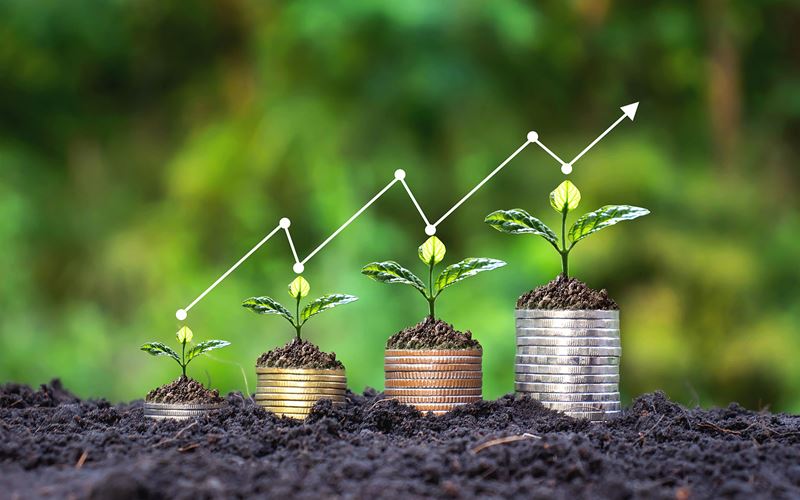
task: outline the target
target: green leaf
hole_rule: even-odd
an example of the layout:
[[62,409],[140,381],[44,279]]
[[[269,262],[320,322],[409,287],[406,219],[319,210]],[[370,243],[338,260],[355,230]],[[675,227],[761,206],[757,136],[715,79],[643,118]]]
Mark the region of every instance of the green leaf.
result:
[[300,298],[304,298],[309,294],[310,290],[310,285],[307,280],[301,276],[297,276],[289,285],[289,293],[294,299]]
[[176,334],[177,339],[179,343],[188,343],[192,341],[193,337],[193,332],[189,327],[184,325],[180,328]]
[[550,204],[557,212],[562,213],[566,210],[568,212],[577,208],[581,198],[580,192],[575,185],[568,180],[564,180],[555,190],[550,193]]
[[605,228],[616,224],[623,221],[635,219],[646,215],[650,213],[647,209],[639,207],[624,205],[608,205],[580,217],[569,230],[569,236],[573,244],[590,235]]
[[201,342],[191,348],[187,354],[187,363],[197,356],[209,351],[225,347],[230,345],[230,342],[222,340],[206,340],[208,341]]
[[292,323],[294,322],[293,315],[282,305],[270,297],[263,296],[261,297],[255,297],[245,300],[242,305],[245,307],[250,309],[259,314],[277,314],[282,316]]
[[172,358],[180,364],[180,358],[178,354],[171,348],[163,343],[157,342],[150,342],[142,345],[140,349],[154,356],[168,356]]
[[352,295],[340,294],[331,294],[320,297],[306,306],[302,311],[300,316],[301,320],[301,324],[303,324],[311,317],[325,310],[331,309],[337,306],[342,305],[356,301],[358,298]]
[[552,244],[557,246],[557,236],[548,226],[538,219],[532,216],[522,209],[514,209],[510,210],[499,210],[490,214],[485,218],[485,222],[497,230],[509,234],[533,234],[541,236]]
[[368,264],[362,268],[361,273],[376,281],[386,283],[398,283],[412,286],[425,295],[425,287],[422,281],[410,271],[404,268],[394,261],[386,261],[384,262],[376,262]]
[[481,272],[493,270],[506,265],[506,262],[500,260],[488,258],[468,258],[460,262],[447,267],[442,272],[437,278],[435,283],[436,295],[446,288],[465,279],[475,275]]
[[428,266],[434,265],[440,263],[443,259],[446,252],[446,248],[442,241],[435,236],[430,236],[418,249],[418,254],[420,259]]

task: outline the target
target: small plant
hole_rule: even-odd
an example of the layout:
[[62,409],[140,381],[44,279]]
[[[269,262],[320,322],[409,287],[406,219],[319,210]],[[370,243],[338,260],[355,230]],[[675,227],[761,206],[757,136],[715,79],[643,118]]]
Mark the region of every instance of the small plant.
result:
[[266,296],[249,298],[243,302],[243,306],[259,314],[276,314],[286,319],[296,329],[296,338],[300,340],[302,326],[312,317],[323,311],[358,300],[356,296],[344,294],[327,294],[306,305],[301,312],[300,308],[301,300],[310,293],[310,284],[301,276],[299,276],[289,284],[289,295],[295,299],[295,315],[274,299]]
[[493,270],[506,265],[504,261],[488,258],[468,258],[449,266],[442,271],[434,281],[434,267],[443,260],[446,252],[446,246],[436,236],[432,236],[418,248],[418,256],[428,267],[428,282],[427,286],[417,276],[394,261],[376,262],[368,264],[362,268],[362,273],[375,281],[386,283],[397,283],[412,286],[425,298],[429,305],[429,317],[435,317],[435,301],[446,288],[481,272]]
[[584,238],[605,228],[623,221],[635,219],[650,213],[648,209],[626,205],[608,205],[579,217],[567,232],[566,228],[567,214],[578,207],[581,198],[580,191],[569,181],[563,181],[550,195],[550,204],[561,216],[561,231],[560,246],[558,236],[545,224],[522,209],[500,210],[493,212],[484,221],[499,231],[509,234],[532,234],[541,236],[552,245],[561,256],[563,276],[568,276],[568,260],[569,254],[575,245]]
[[187,326],[182,326],[175,335],[181,347],[181,352],[180,356],[175,350],[164,344],[159,342],[151,342],[143,344],[140,349],[154,356],[168,356],[176,361],[181,367],[182,373],[182,377],[186,379],[186,368],[191,361],[198,356],[209,351],[229,346],[230,342],[222,340],[210,340],[202,342],[190,347],[187,353],[187,345],[191,344],[193,337],[193,331]]

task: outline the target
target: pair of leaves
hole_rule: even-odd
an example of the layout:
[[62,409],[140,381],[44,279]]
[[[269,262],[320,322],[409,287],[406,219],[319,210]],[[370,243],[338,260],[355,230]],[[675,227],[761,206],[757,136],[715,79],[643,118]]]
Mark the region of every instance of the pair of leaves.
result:
[[[337,306],[357,301],[357,297],[345,294],[328,294],[317,299],[309,304],[300,312],[299,325],[303,324],[310,318],[319,313]],[[259,314],[276,314],[282,316],[294,325],[295,319],[291,312],[278,302],[270,297],[264,296],[249,298],[243,302],[243,306],[250,309]]]
[[[230,345],[230,342],[222,340],[207,340],[199,343],[191,348],[186,354],[186,364],[196,357],[204,353]],[[140,349],[154,356],[167,356],[173,359],[177,362],[182,365],[180,357],[177,352],[170,347],[160,342],[150,342],[142,345]]]
[[[488,258],[469,258],[445,268],[439,275],[434,284],[434,288],[431,292],[431,296],[435,297],[448,287],[481,272],[492,270],[506,265],[504,261]],[[362,273],[376,281],[384,283],[396,283],[408,285],[415,288],[427,297],[428,293],[426,288],[422,281],[410,271],[392,261],[370,263],[362,268]]]

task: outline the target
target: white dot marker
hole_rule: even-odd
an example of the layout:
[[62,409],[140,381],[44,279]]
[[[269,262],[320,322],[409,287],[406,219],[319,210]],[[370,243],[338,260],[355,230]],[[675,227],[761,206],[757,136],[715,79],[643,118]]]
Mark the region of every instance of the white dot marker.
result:
[[293,266],[293,270],[296,274],[300,274],[304,272],[304,265],[301,263],[295,263]]
[[563,174],[567,175],[571,173],[572,173],[573,169],[572,165],[568,163],[566,163],[562,165],[561,170]]
[[535,131],[529,131],[527,135],[527,140],[532,143],[534,143],[538,141],[538,133]]
[[399,180],[403,180],[406,176],[406,172],[402,169],[397,169],[394,173],[394,175],[395,179]]
[[427,225],[425,228],[425,233],[430,236],[432,236],[436,234],[436,226],[432,225]]
[[289,218],[281,218],[279,222],[279,226],[283,229],[287,229],[291,226],[291,222]]
[[179,321],[183,321],[187,318],[188,314],[186,310],[182,309],[178,309],[180,310],[177,310],[175,315],[176,317]]

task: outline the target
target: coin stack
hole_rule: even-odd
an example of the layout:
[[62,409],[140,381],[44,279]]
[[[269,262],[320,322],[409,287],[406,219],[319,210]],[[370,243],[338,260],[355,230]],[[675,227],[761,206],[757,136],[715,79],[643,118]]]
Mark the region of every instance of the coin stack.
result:
[[437,415],[441,415],[459,406],[482,400],[482,349],[458,350],[422,350],[388,349],[385,352],[385,394],[401,402],[415,407],[422,412],[430,411]]
[[144,416],[150,418],[158,420],[164,419],[183,420],[194,417],[201,417],[213,410],[221,409],[223,404],[176,404],[154,403],[144,402]]
[[515,367],[515,389],[518,395],[529,395],[551,409],[563,411],[569,416],[597,421],[604,420],[620,412],[619,377],[619,364],[621,351],[618,310],[516,310],[516,331],[517,351]]
[[345,394],[347,383],[344,369],[292,369],[257,367],[257,385],[254,397],[256,403],[279,416],[284,416],[299,419],[304,419],[318,400],[323,399],[331,399],[335,405],[345,403]]

